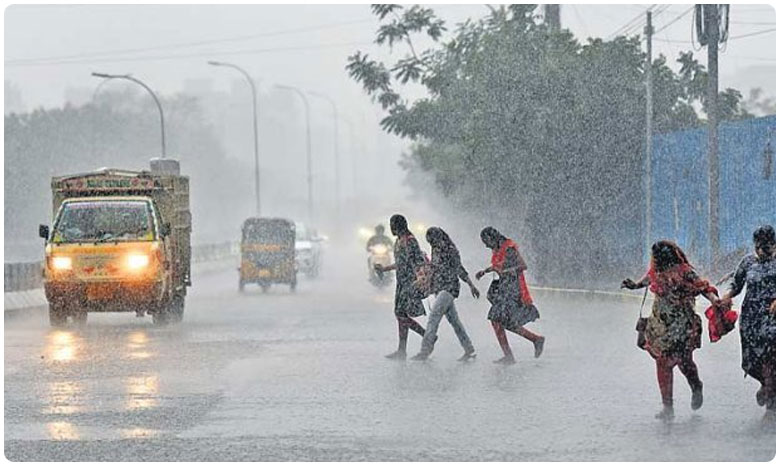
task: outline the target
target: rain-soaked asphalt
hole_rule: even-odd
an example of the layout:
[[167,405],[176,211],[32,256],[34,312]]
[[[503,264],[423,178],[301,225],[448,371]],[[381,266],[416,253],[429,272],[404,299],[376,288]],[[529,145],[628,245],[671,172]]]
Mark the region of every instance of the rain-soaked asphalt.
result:
[[[204,273],[195,277],[183,325],[160,329],[130,314],[93,314],[86,329],[49,330],[43,315],[5,321],[5,456],[11,460],[249,460],[643,460],[770,460],[775,454],[775,425],[763,420],[763,409],[754,404],[755,382],[743,379],[739,364],[738,337],[733,333],[715,346],[706,342],[696,355],[705,387],[705,406],[695,414],[689,407],[690,392],[679,372],[675,375],[676,419],[664,424],[653,417],[660,405],[652,360],[634,346],[636,304],[569,297],[536,296],[542,319],[530,327],[548,336],[543,357],[533,360],[531,344],[510,336],[519,363],[508,367],[491,363],[500,354],[485,317],[487,302],[462,296],[458,301],[461,317],[477,348],[477,361],[464,364],[455,361],[461,352],[450,326],[445,321],[431,362],[390,362],[382,356],[396,348],[390,291],[377,292],[363,279],[362,261],[356,257],[354,272],[337,274],[336,267],[346,270],[350,262],[331,257],[322,278],[301,283],[296,295],[279,286],[264,294],[254,287],[239,295],[235,269]],[[410,337],[410,355],[418,349],[419,337]]]

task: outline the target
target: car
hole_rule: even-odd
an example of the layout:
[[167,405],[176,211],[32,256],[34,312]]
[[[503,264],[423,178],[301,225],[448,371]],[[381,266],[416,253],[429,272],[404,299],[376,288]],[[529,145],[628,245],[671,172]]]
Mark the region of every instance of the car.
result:
[[314,278],[318,277],[322,263],[322,244],[327,238],[318,234],[316,229],[307,226],[303,223],[296,221],[295,261],[296,260],[297,271],[304,274],[309,278]]

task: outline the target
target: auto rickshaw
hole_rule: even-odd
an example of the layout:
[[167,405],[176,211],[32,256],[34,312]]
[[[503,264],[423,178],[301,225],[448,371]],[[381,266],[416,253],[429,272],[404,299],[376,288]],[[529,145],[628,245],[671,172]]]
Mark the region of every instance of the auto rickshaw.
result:
[[248,218],[242,225],[241,248],[241,263],[239,269],[239,290],[243,292],[245,284],[254,283],[259,284],[263,291],[267,292],[271,285],[277,283],[288,284],[291,291],[295,291],[297,284],[297,275],[295,259],[295,225],[293,221],[281,218]]

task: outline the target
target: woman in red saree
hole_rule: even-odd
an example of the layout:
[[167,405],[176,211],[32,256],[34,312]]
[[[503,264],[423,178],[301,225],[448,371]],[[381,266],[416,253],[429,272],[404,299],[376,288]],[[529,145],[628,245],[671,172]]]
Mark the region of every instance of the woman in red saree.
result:
[[693,351],[701,346],[702,320],[694,311],[695,298],[702,294],[713,304],[718,303],[717,290],[706,281],[698,276],[679,247],[671,241],[659,241],[653,245],[649,271],[638,283],[630,279],[623,280],[622,287],[629,289],[648,287],[655,295],[652,311],[645,330],[645,348],[656,361],[657,378],[662,398],[663,410],[656,416],[662,419],[673,418],[673,370],[676,365],[686,378],[692,390],[691,408],[695,410],[699,409],[703,402],[703,385],[698,375],[697,367],[693,359]]
[[520,255],[516,244],[491,227],[487,227],[482,230],[480,237],[484,244],[493,251],[491,266],[476,273],[476,278],[479,279],[488,272],[494,272],[498,274],[498,279],[493,282],[488,292],[487,297],[491,304],[488,316],[505,357],[493,362],[501,364],[514,364],[515,360],[507,339],[506,330],[513,332],[534,343],[535,357],[539,357],[543,350],[545,338],[532,332],[523,326],[530,322],[536,320],[539,316],[538,311],[534,305],[524,277],[524,272],[527,268],[523,259]]

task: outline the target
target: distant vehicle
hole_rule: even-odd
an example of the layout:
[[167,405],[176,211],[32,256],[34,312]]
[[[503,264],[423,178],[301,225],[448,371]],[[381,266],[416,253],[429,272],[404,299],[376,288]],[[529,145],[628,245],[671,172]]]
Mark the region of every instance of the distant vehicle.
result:
[[49,321],[52,326],[64,326],[69,316],[78,324],[86,323],[88,312],[105,311],[134,311],[139,315],[150,314],[155,325],[183,320],[186,289],[191,285],[190,266],[191,217],[189,209],[189,178],[179,175],[178,161],[157,159],[151,162],[151,171],[138,172],[113,169],[103,169],[93,172],[53,178],[51,183],[54,221],[51,229],[46,225],[39,226],[39,236],[45,239],[44,288],[49,305]]
[[263,291],[267,292],[271,285],[277,283],[288,284],[291,291],[295,291],[297,284],[297,270],[295,262],[296,252],[296,226],[292,221],[281,218],[247,218],[242,225],[241,250],[241,263],[239,269],[239,290],[243,291],[246,284],[255,283],[260,285]]
[[375,269],[375,265],[379,265],[386,267],[393,263],[393,253],[391,248],[384,244],[378,244],[368,247],[368,268],[369,282],[373,285],[381,289],[389,285],[393,282],[393,275],[385,272],[379,274]]
[[299,222],[296,225],[296,232],[295,251],[296,263],[298,271],[303,273],[309,278],[315,278],[319,276],[322,263],[322,243],[326,238],[317,234],[316,230],[305,225]]

